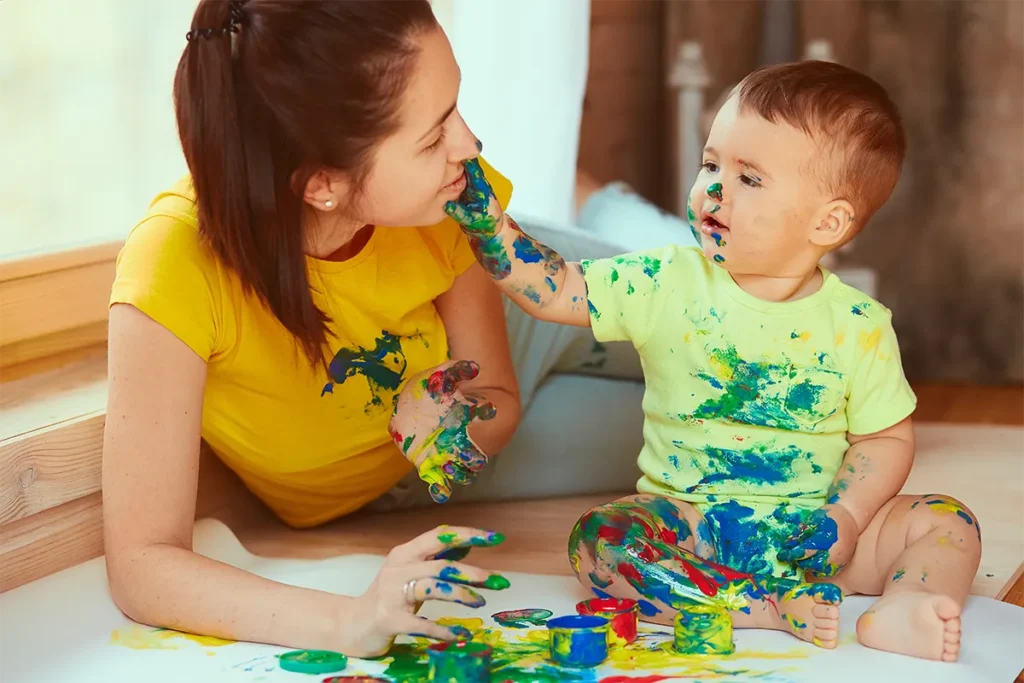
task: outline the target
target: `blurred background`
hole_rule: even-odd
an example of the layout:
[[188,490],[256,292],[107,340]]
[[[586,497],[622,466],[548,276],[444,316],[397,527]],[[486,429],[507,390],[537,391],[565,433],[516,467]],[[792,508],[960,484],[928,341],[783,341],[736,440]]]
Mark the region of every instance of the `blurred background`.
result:
[[[606,227],[604,236],[630,249],[672,239],[678,224],[660,219],[678,212],[680,193],[696,173],[706,130],[724,93],[756,66],[808,57],[834,60],[870,74],[887,88],[904,114],[910,145],[903,177],[891,200],[855,242],[827,265],[892,308],[907,372],[914,381],[1021,384],[1024,371],[1024,1],[1015,0],[434,0],[435,11],[450,37],[464,73],[460,110],[485,144],[487,157],[517,184],[513,209],[545,220],[573,223],[593,198],[617,187],[619,201],[649,209]],[[0,268],[33,256],[122,240],[155,195],[185,173],[171,107],[171,85],[196,0],[0,0],[0,214]]]

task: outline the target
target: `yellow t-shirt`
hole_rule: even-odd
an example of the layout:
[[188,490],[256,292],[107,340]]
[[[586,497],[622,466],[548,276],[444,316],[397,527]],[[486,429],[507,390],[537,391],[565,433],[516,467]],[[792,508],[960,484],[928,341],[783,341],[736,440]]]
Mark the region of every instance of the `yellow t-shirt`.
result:
[[631,341],[640,353],[646,384],[643,402],[645,444],[639,456],[639,491],[666,495],[697,503],[729,499],[752,503],[792,503],[800,507],[820,507],[848,447],[847,434],[870,434],[892,426],[912,414],[917,401],[904,375],[889,311],[824,269],[821,290],[801,300],[780,303],[763,301],[744,292],[724,269],[708,261],[698,248],[671,246],[642,253],[584,263],[593,331],[598,341]]
[[[119,257],[110,303],[132,304],[178,337],[208,363],[201,434],[215,452],[284,522],[297,527],[312,526],[356,510],[393,487],[412,467],[390,440],[387,430],[395,396],[410,376],[441,363],[448,358],[447,336],[433,301],[476,261],[458,225],[451,218],[431,227],[376,228],[366,246],[353,258],[339,263],[306,258],[316,304],[332,319],[330,377],[322,367],[311,365],[292,337],[257,298],[244,293],[236,275],[222,264],[198,233],[193,191],[188,177],[155,198],[145,218],[132,230]],[[486,174],[502,206],[511,197],[511,183],[484,163]]]

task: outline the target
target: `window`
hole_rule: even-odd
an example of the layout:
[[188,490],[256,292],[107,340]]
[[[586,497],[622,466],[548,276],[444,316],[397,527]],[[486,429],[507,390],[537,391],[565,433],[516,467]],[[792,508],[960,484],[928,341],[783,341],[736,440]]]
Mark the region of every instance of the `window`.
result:
[[0,85],[4,103],[0,109],[0,148],[5,162],[0,166],[0,261],[122,239],[141,216],[154,195],[187,172],[177,138],[172,102],[173,76],[197,0],[91,0],[82,3],[63,0],[7,0],[0,3]]

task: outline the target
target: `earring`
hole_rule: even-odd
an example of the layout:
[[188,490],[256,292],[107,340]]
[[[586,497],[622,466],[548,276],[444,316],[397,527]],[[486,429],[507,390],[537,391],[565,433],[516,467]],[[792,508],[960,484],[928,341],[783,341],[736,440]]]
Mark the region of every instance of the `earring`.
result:
[[333,200],[326,200],[324,203],[324,207],[330,209],[328,208],[332,208],[333,204]]

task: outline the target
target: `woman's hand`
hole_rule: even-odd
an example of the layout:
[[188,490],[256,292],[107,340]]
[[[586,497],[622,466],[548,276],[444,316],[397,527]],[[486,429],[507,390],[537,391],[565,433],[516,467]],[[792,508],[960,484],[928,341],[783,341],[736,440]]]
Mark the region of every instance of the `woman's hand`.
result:
[[460,627],[447,628],[415,614],[425,600],[438,600],[476,607],[484,606],[486,600],[469,586],[503,591],[510,584],[503,576],[457,562],[435,559],[439,555],[473,547],[492,547],[505,540],[501,534],[473,528],[441,526],[393,549],[373,582],[363,595],[345,603],[339,626],[339,633],[345,634],[342,651],[353,657],[367,658],[379,656],[387,652],[397,635],[406,634],[423,636],[448,641],[468,638],[470,634]]
[[496,410],[493,404],[462,393],[457,386],[462,382],[472,380],[479,373],[479,366],[474,361],[450,361],[412,377],[402,391],[389,426],[392,437],[403,453],[415,466],[421,479],[428,484],[431,497],[438,503],[446,502],[451,494],[451,483],[464,484],[487,465],[487,457],[468,435],[468,428],[474,419],[489,420],[495,418]]

